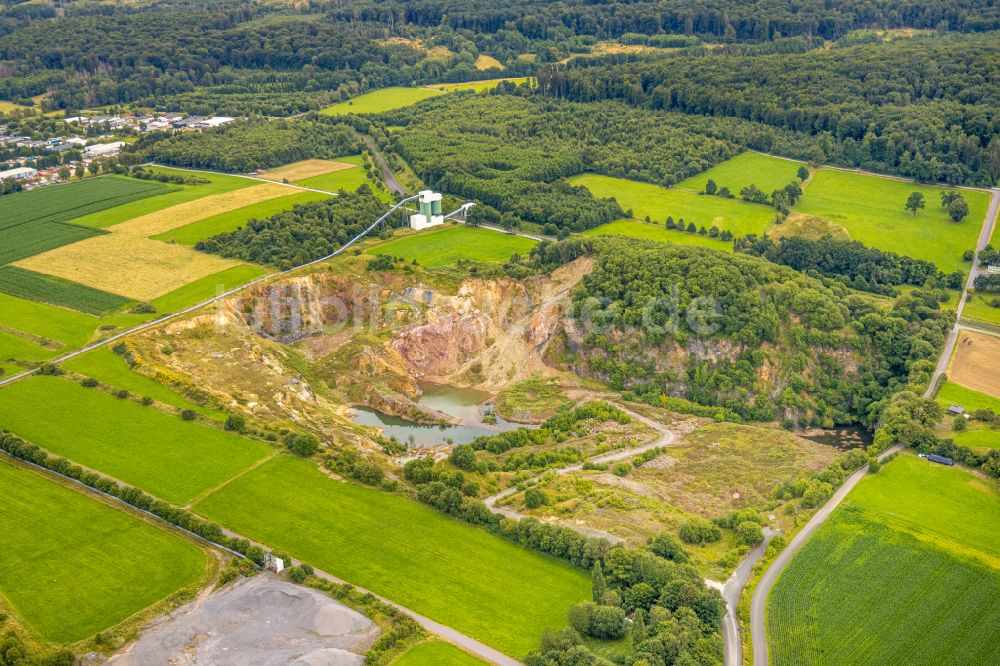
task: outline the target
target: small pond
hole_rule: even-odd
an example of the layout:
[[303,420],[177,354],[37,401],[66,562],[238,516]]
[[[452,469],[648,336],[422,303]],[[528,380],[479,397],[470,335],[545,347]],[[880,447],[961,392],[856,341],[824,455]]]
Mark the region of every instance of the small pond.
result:
[[844,426],[830,429],[810,429],[799,434],[804,438],[822,444],[836,447],[841,450],[846,450],[869,446],[873,440],[873,434],[868,430],[859,426]]
[[488,435],[525,426],[496,417],[496,425],[483,423],[481,405],[491,397],[489,393],[474,389],[430,384],[421,384],[422,395],[414,400],[420,405],[459,419],[462,423],[454,425],[422,425],[397,416],[388,415],[368,407],[355,407],[353,420],[357,423],[380,428],[385,437],[394,437],[412,448],[438,445],[444,443],[449,439],[456,444],[468,443],[478,436]]

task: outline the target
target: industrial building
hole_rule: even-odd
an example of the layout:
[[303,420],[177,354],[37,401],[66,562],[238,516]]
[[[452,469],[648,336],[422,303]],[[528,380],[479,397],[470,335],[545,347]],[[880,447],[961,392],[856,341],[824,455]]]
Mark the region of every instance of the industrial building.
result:
[[29,167],[18,167],[6,170],[0,172],[0,181],[8,179],[23,180],[34,178],[38,173],[36,169]]
[[419,212],[410,216],[409,220],[411,229],[416,230],[420,230],[443,224],[444,220],[442,209],[442,194],[428,190],[419,191],[418,200],[418,206]]

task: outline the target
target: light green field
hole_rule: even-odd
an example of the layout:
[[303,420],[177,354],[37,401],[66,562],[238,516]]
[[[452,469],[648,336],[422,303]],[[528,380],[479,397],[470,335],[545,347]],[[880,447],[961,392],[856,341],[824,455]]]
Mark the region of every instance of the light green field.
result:
[[752,234],[761,235],[775,217],[775,211],[767,206],[714,196],[699,195],[687,190],[670,188],[619,178],[590,174],[584,174],[568,179],[571,184],[585,186],[597,198],[615,198],[624,210],[632,210],[634,219],[644,219],[647,215],[654,221],[662,225],[668,216],[672,216],[677,223],[682,218],[685,224],[693,223],[698,227],[718,227],[720,231],[728,230],[736,237]]
[[138,487],[169,502],[183,504],[234,475],[266,455],[270,449],[265,444],[229,433],[127,400],[120,399],[97,389],[83,387],[65,378],[45,376],[35,376],[0,389],[0,423],[13,432],[49,451]]
[[127,390],[136,395],[150,397],[162,403],[182,409],[191,409],[207,416],[218,418],[225,418],[225,412],[206,408],[185,398],[162,384],[144,375],[130,369],[123,358],[114,353],[109,347],[102,347],[66,361],[62,365],[66,370],[94,378],[114,388]]
[[206,565],[206,555],[197,546],[100,501],[29,471],[0,460],[0,485],[3,489],[4,509],[0,514],[0,545],[5,557],[0,572],[0,593],[29,630],[43,642],[70,643],[85,639],[118,623],[199,579]]
[[587,236],[612,235],[620,235],[680,245],[705,247],[731,253],[734,251],[732,242],[725,242],[705,236],[667,229],[663,226],[636,220],[617,220],[583,232]]
[[359,154],[343,158],[338,158],[334,161],[358,165],[353,168],[345,169],[304,179],[295,183],[299,185],[335,192],[342,190],[349,192],[354,192],[363,184],[369,184],[375,187],[362,167],[362,158]]
[[65,348],[81,346],[90,340],[101,320],[91,315],[68,309],[19,298],[0,292],[0,324],[22,331],[53,340],[63,344]]
[[1000,449],[1000,430],[985,428],[971,428],[967,430],[959,433],[953,433],[953,441],[958,445],[974,449]]
[[482,262],[504,262],[516,253],[526,255],[537,243],[533,240],[510,234],[464,225],[457,225],[421,233],[409,234],[366,250],[368,254],[402,257],[409,261],[415,258],[420,265],[429,268],[452,264],[461,259]]
[[9,359],[14,359],[32,363],[42,361],[53,356],[55,352],[40,346],[28,339],[10,333],[4,330],[0,330],[0,361],[5,361]]
[[982,296],[973,293],[971,298],[967,300],[962,313],[962,318],[972,320],[978,321],[1000,327],[1000,308],[992,307],[984,298],[992,299],[998,297],[997,294],[987,294]]
[[[830,169],[822,169],[816,172],[795,208],[796,212],[823,217],[846,228],[853,239],[872,247],[932,262],[945,272],[960,270],[967,272],[968,266],[962,259],[964,251],[975,247],[989,202],[989,196],[981,191],[961,190],[969,205],[970,212],[964,220],[957,223],[950,220],[946,210],[940,206],[940,193],[943,188],[925,186],[893,179]],[[914,216],[903,207],[908,195],[915,191],[924,193],[926,207]]]
[[738,156],[697,175],[678,183],[677,188],[703,192],[708,179],[713,179],[718,187],[726,186],[733,194],[738,196],[740,190],[752,183],[768,195],[793,181],[799,183],[797,175],[798,168],[805,165],[805,163],[767,155],[751,151],[747,151]]
[[320,111],[322,114],[334,116],[344,115],[352,113],[359,114],[365,114],[380,113],[409,106],[425,99],[436,96],[442,93],[426,88],[389,87],[361,95],[345,102],[338,103],[324,108]]
[[197,280],[155,299],[151,303],[159,312],[165,313],[175,312],[194,305],[264,275],[268,272],[265,268],[251,264],[246,264],[233,267],[212,275]]
[[417,644],[393,662],[393,666],[474,666],[487,664],[476,657],[448,643],[437,640],[431,640]]
[[501,78],[478,81],[465,82],[461,83],[435,84],[427,87],[432,89],[447,92],[455,92],[471,90],[477,93],[494,89],[500,82],[508,81],[518,85],[528,80],[528,77],[506,77]]
[[182,203],[259,184],[254,180],[219,174],[195,173],[161,167],[150,169],[158,172],[197,176],[209,179],[211,183],[196,185],[169,186],[181,188],[176,191],[137,201],[73,219],[71,223],[94,227],[103,228],[117,224]]
[[403,497],[328,478],[311,462],[280,455],[246,474],[194,505],[197,512],[253,539],[282,550],[325,571],[384,596],[516,657],[536,647],[542,629],[565,627],[568,608],[591,594],[589,574],[529,551]]
[[941,385],[936,398],[937,403],[946,409],[952,404],[956,404],[971,412],[980,409],[988,409],[1000,414],[1000,399],[994,398],[988,395],[962,386],[949,381]]
[[995,483],[978,479],[962,469],[940,466],[906,453],[875,475],[865,478],[795,557],[779,579],[768,600],[767,624],[772,663],[781,666],[793,664],[978,664],[995,663],[995,646],[1000,637],[1000,496]]
[[245,225],[250,218],[263,219],[285,210],[290,210],[294,205],[330,198],[326,195],[315,192],[299,191],[289,188],[290,195],[268,200],[199,220],[164,233],[151,237],[157,240],[172,241],[182,245],[194,245],[199,241],[221,233],[232,231]]

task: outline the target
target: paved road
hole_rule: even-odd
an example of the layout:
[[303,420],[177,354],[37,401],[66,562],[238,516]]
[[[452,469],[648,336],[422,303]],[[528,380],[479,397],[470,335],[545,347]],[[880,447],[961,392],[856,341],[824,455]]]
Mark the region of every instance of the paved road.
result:
[[391,192],[400,196],[405,195],[405,189],[400,185],[387,161],[378,149],[377,145],[371,137],[366,135],[364,139],[365,144],[372,153],[382,173],[384,181]]
[[937,389],[941,376],[946,373],[960,330],[978,330],[970,326],[971,322],[962,322],[962,314],[969,290],[972,289],[975,278],[984,272],[979,266],[978,254],[990,241],[1000,209],[1000,189],[994,187],[991,191],[991,199],[976,248],[976,256],[973,260],[965,286],[960,298],[956,314],[956,322],[947,337],[945,345],[932,378],[925,392],[924,397],[931,397]]
[[[753,666],[768,666],[768,649],[766,635],[765,614],[767,598],[775,581],[797,551],[829,516],[851,490],[867,473],[868,465],[850,475],[842,485],[793,538],[766,571],[755,589],[751,602],[751,630],[753,661]],[[900,444],[896,444],[878,456],[879,460],[883,460],[890,455],[905,448]]]

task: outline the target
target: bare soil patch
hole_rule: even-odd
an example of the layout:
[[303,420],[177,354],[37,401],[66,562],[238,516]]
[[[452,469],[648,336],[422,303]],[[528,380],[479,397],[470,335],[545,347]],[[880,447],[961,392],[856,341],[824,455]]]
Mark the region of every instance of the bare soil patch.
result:
[[1000,399],[1000,375],[997,371],[1000,366],[1000,338],[993,336],[965,331],[961,331],[951,363],[948,374],[949,379],[962,386]]
[[818,216],[799,214],[792,214],[781,224],[772,224],[767,231],[767,235],[775,240],[786,237],[795,236],[800,236],[810,239],[818,239],[828,235],[838,240],[851,240],[850,234],[844,227],[827,219]]

